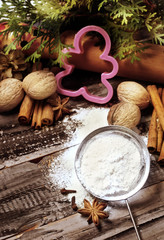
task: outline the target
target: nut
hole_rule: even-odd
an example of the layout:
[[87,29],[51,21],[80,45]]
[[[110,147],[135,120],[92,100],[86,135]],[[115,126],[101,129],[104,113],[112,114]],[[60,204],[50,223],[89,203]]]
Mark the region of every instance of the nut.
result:
[[5,112],[9,111],[13,109],[20,103],[24,96],[24,92],[22,87],[22,83],[20,80],[13,78],[9,78],[2,80],[0,83],[0,112]]
[[149,106],[150,100],[150,96],[148,92],[143,86],[136,82],[132,81],[125,81],[121,83],[120,83],[117,88],[117,94],[118,98],[120,101],[129,102],[135,104],[141,108],[139,109],[144,109]]
[[119,125],[124,126],[129,128],[133,128],[139,124],[141,117],[141,113],[140,109],[137,105],[130,103],[125,102],[121,102],[117,104],[116,104],[111,107],[107,117],[108,123],[110,125]]
[[29,96],[33,99],[40,100],[47,98],[53,94],[56,91],[57,87],[57,82],[55,77],[53,73],[45,70],[38,70],[40,71],[36,71],[29,74],[23,79],[23,88],[28,96]]

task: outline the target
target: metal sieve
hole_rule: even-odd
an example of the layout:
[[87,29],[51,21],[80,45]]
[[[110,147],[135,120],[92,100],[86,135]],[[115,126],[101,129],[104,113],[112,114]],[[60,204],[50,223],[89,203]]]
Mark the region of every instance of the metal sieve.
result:
[[[143,186],[145,183],[148,177],[150,170],[150,156],[146,145],[140,136],[136,133],[130,129],[122,126],[111,125],[109,126],[108,126],[97,129],[89,134],[82,142],[79,147],[76,154],[75,161],[75,170],[78,178],[84,188],[92,195],[97,198],[107,201],[114,201],[125,200],[128,209],[133,225],[135,229],[138,240],[141,240],[136,224],[129,205],[127,199],[138,192]],[[128,139],[128,141],[133,142],[133,143],[137,148],[139,152],[141,161],[141,167],[139,173],[138,178],[134,186],[133,184],[129,191],[127,192],[123,192],[113,193],[115,194],[108,193],[102,194],[100,195],[94,192],[93,191],[87,184],[84,179],[83,175],[81,171],[81,166],[83,158],[83,156],[86,150],[91,143],[97,139],[101,137],[111,137],[114,135],[112,134]]]

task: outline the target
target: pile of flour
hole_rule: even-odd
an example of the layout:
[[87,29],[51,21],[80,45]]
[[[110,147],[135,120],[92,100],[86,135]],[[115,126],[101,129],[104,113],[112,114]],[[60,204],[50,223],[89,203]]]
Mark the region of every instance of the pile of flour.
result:
[[[78,111],[77,109],[75,114],[71,116],[71,120],[78,123],[78,127],[76,129],[70,142],[73,147],[69,148],[65,150],[60,154],[54,158],[51,164],[49,174],[49,180],[59,189],[64,188],[69,189],[73,189],[77,191],[75,194],[71,194],[67,195],[67,199],[71,201],[72,196],[75,195],[77,205],[83,207],[83,199],[86,198],[91,201],[93,199],[83,187],[79,181],[76,174],[74,166],[75,156],[79,145],[86,136],[91,132],[98,128],[103,127],[108,125],[107,119],[107,115],[110,109],[106,108],[99,108],[93,107],[88,109],[80,108]],[[68,121],[66,117],[63,121]],[[69,129],[69,124],[68,127]]]
[[81,161],[81,172],[85,185],[94,193],[99,196],[116,195],[129,192],[136,185],[140,175],[140,171],[142,166],[140,153],[137,147],[133,142],[121,135],[113,133],[105,136],[101,136],[90,142],[90,144],[86,147],[83,155]]

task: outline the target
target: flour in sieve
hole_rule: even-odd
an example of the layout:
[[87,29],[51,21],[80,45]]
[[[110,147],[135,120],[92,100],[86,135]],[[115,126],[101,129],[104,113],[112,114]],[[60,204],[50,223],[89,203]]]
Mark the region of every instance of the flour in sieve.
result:
[[136,146],[133,142],[126,138],[122,136],[114,134],[109,135],[97,138],[88,145],[85,150],[81,159],[81,175],[83,176],[83,180],[86,186],[94,193],[99,196],[102,196],[122,193],[126,193],[131,190],[138,180],[140,171],[142,166],[140,153]]

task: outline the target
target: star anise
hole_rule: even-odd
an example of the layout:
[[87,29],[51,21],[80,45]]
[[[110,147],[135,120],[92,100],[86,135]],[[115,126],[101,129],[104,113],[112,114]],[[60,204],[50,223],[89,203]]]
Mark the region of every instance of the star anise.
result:
[[48,99],[47,98],[47,102],[49,102],[53,107],[53,111],[55,111],[55,119],[56,121],[62,118],[64,114],[70,114],[70,110],[65,106],[68,102],[69,101],[69,97],[68,97],[61,99],[61,97],[56,93],[54,94]]
[[84,199],[84,208],[78,210],[79,213],[85,216],[88,216],[88,220],[87,218],[88,223],[94,222],[93,223],[97,226],[101,225],[100,224],[99,218],[100,219],[108,218],[109,214],[103,211],[107,206],[107,204],[103,202],[99,203],[97,200],[98,199],[94,199],[92,204],[92,206],[88,200]]

